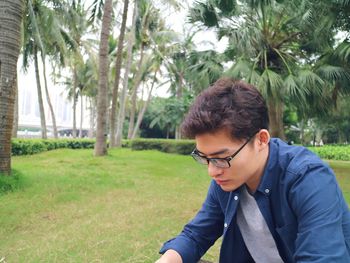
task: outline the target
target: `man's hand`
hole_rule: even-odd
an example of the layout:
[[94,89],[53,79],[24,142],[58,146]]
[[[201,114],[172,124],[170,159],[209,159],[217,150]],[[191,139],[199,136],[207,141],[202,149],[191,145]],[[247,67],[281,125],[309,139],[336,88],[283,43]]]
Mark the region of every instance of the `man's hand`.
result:
[[181,263],[183,262],[181,257],[179,253],[176,251],[171,249],[169,250],[168,250],[162,255],[160,259],[159,259],[154,263]]

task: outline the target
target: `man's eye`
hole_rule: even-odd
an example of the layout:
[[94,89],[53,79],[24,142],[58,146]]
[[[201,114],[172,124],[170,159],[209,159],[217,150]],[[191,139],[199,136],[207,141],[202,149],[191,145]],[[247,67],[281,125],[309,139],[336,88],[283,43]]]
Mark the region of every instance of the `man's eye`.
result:
[[219,163],[225,162],[225,160],[223,159],[219,159],[215,158],[214,160],[213,158],[214,162]]

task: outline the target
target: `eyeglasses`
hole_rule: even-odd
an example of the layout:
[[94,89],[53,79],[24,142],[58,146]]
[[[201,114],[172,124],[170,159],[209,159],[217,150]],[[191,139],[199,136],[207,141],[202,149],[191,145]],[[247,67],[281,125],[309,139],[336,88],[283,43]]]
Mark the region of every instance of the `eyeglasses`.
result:
[[223,158],[209,158],[200,154],[197,149],[194,149],[191,154],[191,155],[198,163],[208,165],[210,161],[213,165],[219,168],[227,168],[231,167],[230,161],[241,151],[256,134],[255,132],[254,135],[253,135],[247,139],[247,141],[236,151],[231,155]]

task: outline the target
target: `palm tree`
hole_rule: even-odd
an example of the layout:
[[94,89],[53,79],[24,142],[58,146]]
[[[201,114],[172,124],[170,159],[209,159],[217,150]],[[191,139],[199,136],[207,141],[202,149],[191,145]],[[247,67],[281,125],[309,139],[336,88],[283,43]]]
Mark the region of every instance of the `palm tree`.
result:
[[106,0],[104,6],[104,10],[103,14],[101,34],[100,38],[99,57],[99,81],[98,79],[99,86],[98,91],[97,114],[97,118],[96,141],[94,151],[94,156],[101,156],[107,154],[107,117],[106,113],[107,111],[108,75],[109,71],[108,50],[108,40],[110,33],[112,18],[112,0]]
[[[163,75],[161,69],[164,65],[166,61],[173,53],[173,44],[178,42],[178,35],[174,32],[162,26],[162,23],[160,23],[159,29],[149,35],[150,41],[151,52],[148,52],[145,56],[144,62],[141,66],[137,66],[138,74],[141,74],[140,79],[147,87],[150,81],[150,87],[148,91],[148,95],[146,100],[143,104],[138,114],[136,123],[133,129],[132,134],[130,138],[133,139],[135,138],[142,121],[147,108],[151,101],[152,97],[152,91],[163,85],[167,83],[168,81],[163,82],[158,85],[159,80],[157,75]],[[131,119],[130,122],[131,125]]]
[[[191,32],[186,32],[186,34],[183,41],[179,41],[179,42],[173,45],[173,51],[169,59],[165,58],[165,65],[168,71],[171,82],[170,89],[173,95],[180,101],[183,99],[183,95],[189,85],[187,81],[186,76],[188,76],[188,71],[190,66],[189,61],[189,55],[192,51],[194,49],[194,45],[192,40],[195,34],[196,33]],[[175,129],[175,139],[181,139],[180,126],[181,121],[177,121],[178,124]]]
[[[95,102],[97,92],[98,80],[97,57],[95,53],[90,53],[90,57],[86,60],[84,64],[77,66],[77,80],[78,92],[74,95],[80,97],[80,109],[81,107],[80,114],[81,114],[80,118],[79,137],[81,138],[83,135],[82,128],[84,117],[84,100],[86,100],[86,107],[88,104],[87,102],[89,98],[90,104],[90,108],[92,116],[90,116],[90,122],[94,122],[94,115],[93,111],[96,103]],[[91,130],[93,130],[93,125],[90,126]]]
[[117,99],[120,79],[120,75],[122,63],[122,56],[124,41],[126,25],[128,9],[129,4],[129,0],[125,0],[124,2],[124,6],[122,18],[122,22],[119,35],[117,52],[116,57],[115,73],[115,77],[112,96],[112,103],[110,117],[110,147],[115,147],[116,145],[116,130],[115,132],[116,124]]
[[[38,53],[40,49],[43,50],[43,45],[38,26],[36,14],[34,11],[33,4],[31,0],[28,0],[27,3],[28,14],[24,17],[23,22],[23,28],[26,28],[24,36],[23,45],[23,66],[25,71],[29,64],[29,56],[33,56],[34,62],[35,72],[37,87],[37,94],[38,98],[41,127],[42,138],[45,139],[47,138],[47,132],[45,114],[42,96],[42,90],[40,80]],[[36,6],[35,10],[40,10],[40,8]]]
[[157,81],[157,75],[158,71],[155,71],[154,74],[147,98],[138,114],[136,122],[131,135],[129,139],[133,139],[137,137],[136,136],[137,134],[142,121],[147,108],[151,100],[152,96],[152,92]]
[[88,99],[89,103],[90,119],[90,124],[89,135],[88,133],[89,138],[93,138],[94,136],[96,113],[96,107],[97,103],[96,99],[97,95],[98,79],[98,66],[97,62],[98,62],[97,56],[93,55],[88,58],[88,59],[85,64],[84,69],[84,73],[81,84],[82,82],[84,85],[84,94]]
[[19,0],[6,0],[0,2],[0,81],[0,89],[1,93],[0,100],[0,174],[10,175],[11,171],[11,137],[14,114],[14,103],[16,95],[17,69],[17,62],[20,50],[20,45],[21,23],[23,12],[23,1]]
[[271,1],[221,1],[217,2],[209,1],[196,3],[190,12],[191,22],[202,27],[208,27],[215,28],[219,38],[226,36],[229,40],[229,46],[225,53],[229,60],[234,62],[233,67],[228,71],[227,75],[244,79],[260,88],[268,103],[270,122],[270,129],[272,136],[284,138],[283,115],[283,106],[287,97],[300,104],[307,103],[306,99],[307,95],[312,93],[321,94],[326,83],[314,70],[312,66],[318,56],[326,49],[332,46],[334,34],[331,21],[327,19],[329,6],[327,1],[320,1],[316,2],[303,0],[287,1]]
[[164,99],[160,100],[161,103],[158,106],[156,111],[158,112],[152,120],[150,124],[150,128],[152,128],[157,124],[162,130],[166,129],[167,138],[169,138],[170,132],[176,132],[176,128],[181,124],[184,115],[188,110],[193,100],[193,96],[186,91],[185,90],[183,96],[179,99],[178,97],[174,96]]
[[146,101],[144,101],[140,107],[141,108],[138,114],[137,119],[135,125],[133,125],[133,129],[130,137],[128,136],[129,139],[133,139],[135,138],[137,134],[145,113],[147,108],[150,103],[152,98],[152,94],[153,90],[157,88],[156,85],[159,81],[157,77],[160,72],[161,72],[160,68],[162,64],[162,59],[158,56],[153,54],[151,55],[146,55],[143,65],[137,69],[141,72],[142,76],[141,78],[145,86],[149,87],[148,86],[148,85],[150,81],[150,86],[148,90],[148,93]]
[[42,96],[42,90],[41,86],[39,69],[38,62],[38,48],[36,44],[34,42],[33,47],[34,61],[35,71],[37,86],[37,91],[39,107],[40,116],[41,126],[42,139],[47,139],[47,134],[46,121],[44,108]]
[[150,1],[143,1],[137,1],[134,3],[138,5],[138,10],[139,10],[135,29],[136,37],[135,46],[139,51],[139,57],[138,62],[136,68],[136,72],[133,78],[133,84],[131,90],[131,106],[129,122],[128,138],[131,138],[134,128],[135,119],[136,111],[137,97],[138,89],[142,81],[142,77],[143,73],[141,69],[143,62],[146,49],[150,44],[150,38],[149,34],[153,34],[159,31],[164,31],[164,21],[160,17],[159,11],[154,7]]
[[[27,29],[24,32],[23,55],[23,67],[26,69],[28,65],[29,56],[33,55],[37,81],[38,97],[42,131],[42,137],[46,139],[46,122],[45,118],[40,79],[38,55],[40,50],[43,69],[44,85],[47,103],[48,104],[52,120],[54,135],[56,139],[58,136],[55,115],[51,101],[47,83],[46,60],[47,56],[62,56],[66,49],[65,45],[65,41],[62,35],[62,31],[60,23],[57,18],[57,14],[53,8],[60,7],[60,5],[56,5],[54,1],[37,1],[27,0],[27,14],[25,17],[23,27]],[[48,7],[48,5],[52,5],[54,7]]]
[[86,17],[88,13],[84,6],[83,2],[80,0],[76,1],[74,0],[70,0],[63,10],[62,15],[63,22],[68,31],[66,36],[73,45],[68,55],[68,63],[72,73],[72,80],[73,80],[71,89],[74,96],[72,96],[73,102],[73,137],[76,137],[77,129],[76,118],[76,111],[78,96],[78,68],[83,67],[84,61],[84,54],[89,55],[92,51],[94,47],[95,42],[89,39],[85,39],[85,35],[94,32],[90,32],[91,26]]
[[[137,5],[135,2],[134,6],[132,23],[130,31],[128,37],[128,47],[127,51],[125,64],[124,71],[123,86],[120,98],[120,105],[118,111],[118,116],[116,132],[115,145],[117,147],[121,147],[121,143],[123,132],[123,128],[125,117],[125,110],[126,104],[127,94],[129,79],[129,74],[132,61],[132,50],[134,45],[135,39],[135,35],[136,19],[138,11]],[[129,0],[125,0],[126,3]]]

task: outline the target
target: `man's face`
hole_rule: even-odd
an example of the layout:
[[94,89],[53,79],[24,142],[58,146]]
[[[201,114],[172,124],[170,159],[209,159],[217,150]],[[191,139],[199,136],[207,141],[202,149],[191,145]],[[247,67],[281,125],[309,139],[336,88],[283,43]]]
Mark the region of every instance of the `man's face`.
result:
[[[240,150],[240,151],[230,162],[231,167],[227,168],[219,168],[209,161],[208,168],[208,173],[224,191],[233,191],[245,183],[251,188],[252,185],[256,187],[259,182],[261,175],[261,171],[257,157],[259,151],[255,145],[255,137],[253,137],[249,143]],[[227,130],[221,129],[214,133],[207,133],[195,136],[196,143],[196,147],[200,155],[210,158],[223,158],[233,155],[247,140],[233,140]]]

